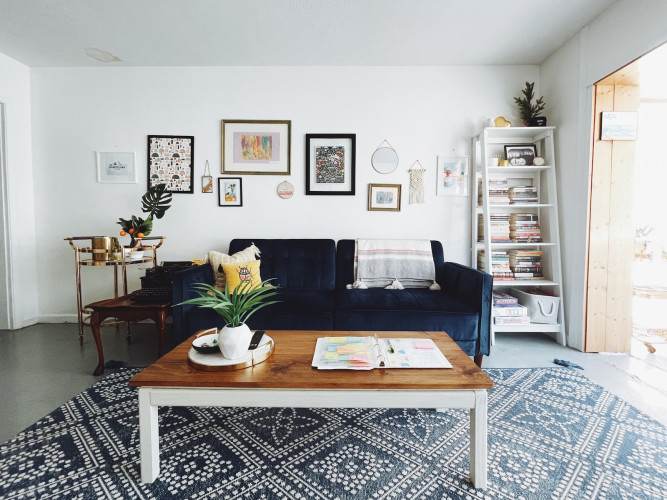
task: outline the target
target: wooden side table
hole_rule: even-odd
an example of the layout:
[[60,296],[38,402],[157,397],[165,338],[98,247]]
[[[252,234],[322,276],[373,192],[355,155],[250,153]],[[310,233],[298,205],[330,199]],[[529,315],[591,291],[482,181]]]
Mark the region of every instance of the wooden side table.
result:
[[158,332],[158,354],[162,354],[164,346],[166,327],[166,319],[170,314],[171,302],[145,304],[133,302],[129,294],[121,297],[94,302],[86,307],[92,311],[90,323],[98,354],[98,364],[93,374],[97,376],[104,373],[104,356],[100,328],[102,322],[108,318],[114,318],[123,321],[137,321],[149,319],[156,323]]

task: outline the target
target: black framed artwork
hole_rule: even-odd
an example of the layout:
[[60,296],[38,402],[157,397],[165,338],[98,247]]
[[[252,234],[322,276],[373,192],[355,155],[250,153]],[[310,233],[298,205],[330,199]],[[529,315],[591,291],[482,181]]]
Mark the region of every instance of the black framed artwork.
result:
[[222,207],[239,207],[243,206],[242,195],[242,177],[218,177],[218,205]]
[[306,134],[306,195],[355,195],[355,188],[356,140],[356,134]]
[[172,193],[194,193],[193,179],[194,175],[194,136],[148,135],[147,140],[147,166],[148,170],[147,183],[149,188],[162,183],[167,186],[166,191]]
[[511,166],[532,166],[537,153],[535,144],[508,144],[504,146],[506,158]]

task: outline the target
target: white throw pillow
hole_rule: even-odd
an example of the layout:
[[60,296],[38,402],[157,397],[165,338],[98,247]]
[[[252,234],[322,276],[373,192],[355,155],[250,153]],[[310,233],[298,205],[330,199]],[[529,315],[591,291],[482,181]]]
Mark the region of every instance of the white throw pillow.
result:
[[256,260],[260,255],[260,251],[253,243],[252,245],[243,250],[231,255],[216,251],[209,251],[208,256],[208,260],[212,268],[215,275],[215,287],[223,291],[225,288],[225,275],[222,268],[222,264],[236,264]]

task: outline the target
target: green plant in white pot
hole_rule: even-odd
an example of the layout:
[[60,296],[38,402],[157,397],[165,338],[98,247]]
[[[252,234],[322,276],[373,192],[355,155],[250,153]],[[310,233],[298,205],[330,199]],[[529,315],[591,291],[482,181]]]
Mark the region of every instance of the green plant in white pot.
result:
[[191,304],[203,308],[210,308],[225,319],[225,326],[218,332],[218,343],[223,356],[228,359],[235,359],[243,357],[247,352],[252,337],[252,333],[246,322],[252,315],[261,309],[279,301],[274,299],[278,292],[276,287],[270,284],[270,279],[254,287],[250,281],[243,283],[230,292],[228,288],[223,291],[211,285],[202,283],[196,284],[195,288],[199,296],[185,301],[178,305]]

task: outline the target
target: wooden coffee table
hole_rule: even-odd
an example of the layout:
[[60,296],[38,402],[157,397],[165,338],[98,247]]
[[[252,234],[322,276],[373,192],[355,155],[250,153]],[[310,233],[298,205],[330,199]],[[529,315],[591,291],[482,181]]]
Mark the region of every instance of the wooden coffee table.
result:
[[[294,331],[268,331],[276,343],[274,354],[265,362],[254,367],[236,371],[199,371],[189,365],[187,355],[192,339],[187,340],[138,374],[130,381],[130,385],[139,388],[139,401],[141,476],[143,482],[152,483],[159,475],[158,406],[284,407],[365,408],[465,408],[470,410],[470,479],[476,488],[485,488],[487,480],[487,391],[494,383],[445,333],[431,332]],[[371,336],[375,334],[379,337],[431,338],[435,342],[454,367],[450,369],[377,369],[369,371],[334,370],[318,370],[310,367],[317,338],[327,336]]]

